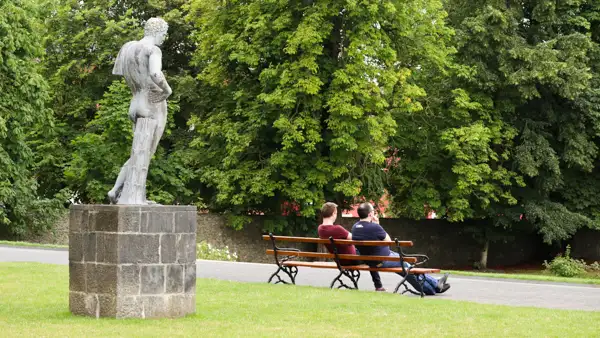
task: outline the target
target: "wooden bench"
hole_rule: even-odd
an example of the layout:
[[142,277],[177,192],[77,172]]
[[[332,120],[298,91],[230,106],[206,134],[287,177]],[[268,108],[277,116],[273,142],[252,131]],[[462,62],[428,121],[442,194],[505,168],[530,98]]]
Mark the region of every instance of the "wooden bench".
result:
[[[413,247],[412,241],[400,241],[396,239],[392,241],[367,241],[345,240],[335,240],[331,237],[327,239],[304,237],[276,236],[270,234],[263,236],[263,240],[271,241],[273,249],[267,249],[266,254],[274,256],[275,262],[278,268],[269,278],[268,283],[277,278],[275,283],[294,284],[299,267],[331,269],[338,269],[339,273],[330,284],[331,289],[338,283],[337,288],[358,289],[358,281],[360,277],[360,271],[371,271],[400,273],[402,278],[393,292],[397,293],[402,285],[405,289],[401,293],[409,292],[424,297],[422,290],[425,279],[425,274],[434,273],[439,273],[441,269],[421,268],[417,267],[428,261],[428,256],[420,254],[404,254],[402,247]],[[338,254],[337,245],[372,246],[385,246],[396,247],[400,257]],[[295,248],[288,248],[276,246],[278,241],[285,242],[327,244],[331,246],[333,253],[326,253],[305,251]],[[390,268],[371,267],[362,262],[366,261],[399,261],[402,267]],[[408,288],[407,280],[412,274],[420,284],[421,290],[414,291]],[[334,262],[315,262],[292,260],[299,257],[332,260]],[[353,286],[346,285],[341,277],[347,277],[352,282]],[[341,261],[353,261],[358,263],[354,265],[342,265]],[[404,267],[404,262],[412,264],[409,268]],[[285,281],[286,275],[289,281]]]

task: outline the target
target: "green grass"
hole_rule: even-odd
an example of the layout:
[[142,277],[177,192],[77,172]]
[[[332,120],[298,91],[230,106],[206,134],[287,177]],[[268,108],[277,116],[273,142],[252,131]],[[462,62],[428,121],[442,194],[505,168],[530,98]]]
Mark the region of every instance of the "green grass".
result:
[[14,241],[0,240],[0,245],[16,246],[21,247],[28,247],[49,248],[59,248],[64,249],[68,248],[68,245],[46,244],[27,242],[18,241]]
[[527,336],[557,337],[562,336],[597,336],[600,312],[573,311],[488,305],[446,300],[434,297],[422,299],[385,293],[345,291],[308,287],[244,283],[199,279],[197,283],[197,313],[182,319],[138,320],[93,319],[71,315],[68,310],[68,267],[33,263],[0,263],[0,327],[3,337],[87,337],[132,336],[164,337],[177,336],[195,337],[232,336],[281,337],[298,336],[302,337],[333,336],[345,337],[422,335],[459,337],[476,336],[494,337]]
[[478,277],[499,278],[512,279],[527,280],[542,281],[566,283],[589,284],[600,285],[600,279],[591,274],[587,277],[561,277],[552,275],[543,271],[543,270],[524,273],[513,273],[491,272],[478,272],[468,271],[449,270],[441,272],[447,272],[453,275],[473,276]]

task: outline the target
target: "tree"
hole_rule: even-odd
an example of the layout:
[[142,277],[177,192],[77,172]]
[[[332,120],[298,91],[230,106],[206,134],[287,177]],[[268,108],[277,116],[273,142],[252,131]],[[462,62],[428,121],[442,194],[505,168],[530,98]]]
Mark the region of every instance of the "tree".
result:
[[182,6],[185,0],[171,1],[86,1],[68,0],[64,1],[54,1],[46,24],[49,28],[49,38],[47,43],[48,59],[45,65],[52,87],[52,105],[57,121],[57,126],[52,133],[47,134],[45,153],[47,158],[39,173],[48,194],[52,194],[63,189],[70,189],[78,201],[86,203],[101,203],[107,201],[106,194],[114,182],[131,146],[131,124],[126,118],[131,94],[117,76],[112,75],[114,60],[121,46],[128,41],[143,37],[143,23],[150,17],[161,16],[170,24],[169,37],[163,46],[163,66],[169,82],[174,90],[174,94],[169,101],[169,123],[150,168],[147,185],[149,198],[161,203],[200,203],[191,183],[194,174],[186,163],[189,157],[184,152],[191,136],[186,123],[196,95],[190,76],[189,59],[193,46],[189,40],[189,27],[183,20]]
[[423,90],[412,82],[412,73],[418,71],[421,62],[442,67],[451,49],[444,46],[449,31],[444,25],[444,14],[439,1],[348,1],[334,0],[312,1],[198,1],[191,1],[189,18],[196,28],[194,37],[199,47],[194,54],[194,64],[202,70],[199,76],[210,101],[192,117],[197,136],[194,142],[196,164],[202,181],[214,192],[209,204],[213,209],[227,211],[235,215],[246,215],[249,211],[279,216],[288,208],[306,218],[313,218],[317,207],[327,199],[346,205],[359,196],[378,201],[385,191],[384,161],[389,147],[388,141],[398,126],[391,112],[416,109],[412,99],[421,95]]
[[[522,216],[542,234],[546,242],[568,239],[581,226],[596,226],[597,203],[575,197],[582,180],[596,182],[594,170],[597,159],[598,114],[600,93],[597,89],[598,73],[598,5],[590,1],[502,1],[485,0],[477,1],[451,0],[446,2],[449,13],[449,25],[457,31],[455,41],[458,51],[455,59],[456,65],[450,78],[434,73],[422,80],[438,82],[436,93],[424,99],[425,113],[411,125],[409,116],[405,117],[412,135],[396,142],[402,160],[394,173],[393,195],[397,202],[405,205],[404,212],[412,217],[422,213],[424,204],[441,211],[451,220],[461,221],[467,218],[486,219],[484,232],[496,226],[509,227],[519,222]],[[588,186],[588,196],[596,194],[600,186]]]
[[52,116],[45,104],[48,98],[48,86],[41,73],[40,63],[44,56],[43,44],[43,30],[38,19],[38,10],[33,1],[23,0],[1,1],[0,7],[0,168],[0,232],[6,232],[11,235],[21,235],[43,229],[54,221],[56,214],[55,210],[60,204],[58,200],[39,198],[37,193],[38,183],[34,174],[35,165],[31,144],[34,140],[36,126],[52,127]]

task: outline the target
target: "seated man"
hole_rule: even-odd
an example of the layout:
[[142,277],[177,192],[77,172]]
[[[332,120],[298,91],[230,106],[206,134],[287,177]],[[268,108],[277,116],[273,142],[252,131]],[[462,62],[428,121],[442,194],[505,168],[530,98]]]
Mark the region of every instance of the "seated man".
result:
[[[373,206],[369,203],[362,203],[357,210],[360,220],[352,227],[352,238],[355,240],[372,240],[391,241],[390,237],[380,225]],[[425,275],[425,281],[423,284],[423,293],[427,295],[433,295],[447,291],[451,287],[446,282],[448,274],[446,274],[438,280],[429,275]],[[361,255],[373,255],[399,257],[399,254],[393,251],[387,246],[359,246],[357,248]],[[381,262],[367,261],[368,265],[386,268],[390,268],[401,267],[400,261],[385,261]],[[421,291],[419,283],[414,275],[409,275],[407,280],[417,291]],[[410,264],[404,262],[406,268],[410,267]]]
[[[329,237],[333,237],[333,239],[345,239],[352,240],[352,235],[340,225],[336,225],[334,224],[337,217],[337,206],[335,203],[327,202],[322,206],[321,213],[323,219],[322,223],[318,228],[318,234],[321,239],[329,239]],[[370,271],[370,272],[376,291],[387,291],[383,288],[378,271]],[[337,250],[338,254],[350,254],[355,255],[356,251],[354,245],[337,245]],[[341,265],[352,265],[361,264],[360,262],[350,261],[346,261],[340,260]],[[333,249],[329,243],[326,246],[329,252],[333,254]]]

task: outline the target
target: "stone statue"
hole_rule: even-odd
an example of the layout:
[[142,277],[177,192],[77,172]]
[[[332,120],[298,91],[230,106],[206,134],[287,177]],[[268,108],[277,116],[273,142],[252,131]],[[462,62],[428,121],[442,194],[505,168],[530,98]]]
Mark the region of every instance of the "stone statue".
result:
[[163,42],[167,34],[168,24],[161,18],[151,18],[145,23],[143,40],[127,42],[119,52],[114,65],[113,74],[124,76],[133,96],[128,113],[133,125],[134,136],[130,158],[125,163],[121,169],[114,186],[108,193],[109,200],[112,204],[145,205],[155,203],[146,199],[146,180],[150,159],[154,154],[164,131],[167,119],[167,106],[166,99],[173,93],[162,72],[162,53],[159,47]]

